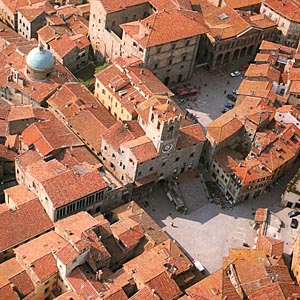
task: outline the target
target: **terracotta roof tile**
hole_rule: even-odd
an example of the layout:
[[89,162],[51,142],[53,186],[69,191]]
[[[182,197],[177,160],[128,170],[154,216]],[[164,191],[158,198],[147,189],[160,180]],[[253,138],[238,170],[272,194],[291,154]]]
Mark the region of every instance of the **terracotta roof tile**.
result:
[[106,133],[104,133],[102,138],[110,145],[115,148],[113,149],[119,150],[120,146],[121,145],[129,141],[134,140],[145,135],[145,133],[143,129],[142,129],[137,121],[127,121],[126,124],[119,122],[116,123],[108,129]]
[[57,300],[71,300],[69,299],[78,300],[84,300],[86,299],[82,296],[78,294],[73,291],[68,291],[59,296],[54,299]]
[[254,5],[259,5],[260,7],[261,1],[262,0],[225,0],[226,4],[232,8],[235,9],[241,8]]
[[265,0],[264,2],[266,6],[270,7],[275,11],[281,15],[285,17],[289,20],[298,22],[299,20],[300,8],[300,4],[297,0],[295,1],[286,1],[283,3],[282,1],[278,0]]
[[32,192],[23,184],[21,184],[5,189],[4,193],[7,195],[14,204],[17,207],[32,200],[37,199],[36,195]]
[[79,253],[76,250],[71,244],[67,244],[67,245],[55,253],[55,257],[56,257],[65,265],[66,265],[78,257]]
[[22,141],[26,146],[34,145],[35,149],[43,156],[46,156],[54,150],[56,150],[68,147],[74,147],[84,145],[75,134],[59,121],[55,118],[50,121],[45,121],[37,123],[32,124],[22,132]]
[[187,295],[188,295],[193,299],[198,299],[198,297],[203,297],[203,299],[218,300],[220,300],[222,296],[223,271],[222,269],[221,269],[220,269],[209,276],[198,282],[190,287],[185,291]]
[[260,287],[260,288],[253,292],[249,294],[249,299],[254,300],[284,300],[286,299],[283,294],[277,281],[273,283],[269,283],[268,285]]
[[[37,33],[40,39],[47,43],[54,39],[56,35],[56,33],[54,29],[49,25],[45,25],[45,26],[38,30],[37,29]],[[63,22],[60,18],[59,19]]]
[[182,294],[182,292],[174,279],[170,278],[170,276],[164,271],[155,277],[151,279],[150,280],[147,284],[152,290],[154,290],[157,295],[162,299],[175,299]]
[[127,141],[121,145],[125,148],[129,148],[139,163],[147,161],[158,156],[158,153],[152,141],[146,136],[142,136],[133,140]]
[[248,79],[253,79],[257,78],[257,80],[261,80],[265,77],[277,83],[279,83],[280,79],[280,71],[276,70],[274,67],[269,64],[251,64],[247,70],[245,74],[246,77],[251,77]]
[[214,140],[209,142],[213,142],[220,143],[222,142],[229,138],[234,134],[238,132],[242,127],[243,129],[243,124],[237,119],[236,118],[232,118],[232,119],[227,120],[226,119],[224,123],[219,121],[218,119],[208,124],[206,128],[207,132],[207,139],[211,139]]
[[131,219],[124,219],[119,221],[112,224],[111,226],[111,230],[113,234],[125,247],[125,248],[130,249],[138,245],[144,237],[145,236],[141,227],[138,223]]
[[[208,37],[212,37],[214,39],[224,39],[237,36],[237,35],[242,33],[250,28],[250,24],[243,19],[234,9],[228,6],[221,7],[217,7],[210,3],[211,2],[205,1],[199,0],[199,1],[205,22],[209,29]],[[223,14],[228,17],[223,18],[219,17]]]
[[7,300],[18,300],[20,299],[17,293],[13,290],[12,286],[8,283],[8,284],[0,288],[0,299]]
[[59,235],[63,237],[67,240],[73,243],[77,242],[77,241],[81,240],[82,236],[82,233],[89,230],[97,228],[99,226],[99,222],[85,211],[83,211],[55,222],[55,230]]
[[[18,207],[18,209],[12,211],[10,210],[3,212],[0,216],[0,222],[3,229],[0,233],[0,243],[1,251],[14,247],[36,236],[53,228],[53,224],[49,218],[39,200],[36,199],[29,202],[23,204]],[[26,226],[23,226],[24,222],[26,222]],[[20,228],[24,228],[21,231]]]
[[10,277],[9,280],[15,287],[19,295],[28,295],[34,291],[35,289],[35,288],[30,278],[26,272],[25,270],[22,272]]
[[[75,174],[75,171],[69,170],[48,179],[42,182],[43,187],[48,195],[55,208],[57,208],[65,205],[81,198],[85,196],[107,188],[107,184],[103,178],[97,170],[83,174],[78,175],[79,173]],[[65,182],[69,182],[66,187]]]
[[[120,25],[125,32],[139,43],[142,47],[147,48],[175,41],[200,35],[205,33],[208,31],[202,17],[202,15],[197,12],[180,10],[169,10],[156,13],[140,21],[136,21]],[[174,19],[176,19],[176,23],[174,23]]]
[[140,224],[147,238],[153,245],[161,243],[167,239],[166,235],[161,229],[155,221],[135,202],[131,201],[129,205],[127,204],[121,206],[113,210],[113,213],[117,215],[118,219],[129,218]]
[[201,142],[205,142],[206,139],[204,134],[199,124],[194,124],[180,128],[179,137],[177,143],[176,148],[181,148],[188,147],[197,143]]
[[53,251],[56,252],[67,245],[68,242],[61,237],[53,231],[50,231],[20,246],[15,249],[15,253],[18,260],[22,260],[24,265],[25,264],[29,266],[32,263],[38,262],[35,267],[38,273],[42,278],[42,272],[45,265],[45,269],[47,272],[47,259],[50,262],[54,261],[56,267],[56,263],[54,259],[50,258],[49,253],[51,256]]
[[50,48],[52,50],[60,57],[63,58],[77,47],[76,43],[66,34],[64,34],[60,36],[49,42]]
[[153,291],[149,286],[145,286],[136,293],[131,297],[130,296],[129,300],[157,300],[157,296],[154,295]]
[[48,253],[43,256],[32,262],[30,267],[31,269],[35,274],[37,276],[38,280],[43,282],[51,276],[58,272],[58,270],[57,263],[52,253]]

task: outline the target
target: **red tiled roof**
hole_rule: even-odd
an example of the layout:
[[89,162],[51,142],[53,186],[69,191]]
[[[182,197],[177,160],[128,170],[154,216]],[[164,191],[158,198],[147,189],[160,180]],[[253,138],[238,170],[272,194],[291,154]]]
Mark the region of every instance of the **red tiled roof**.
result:
[[177,10],[170,10],[156,13],[140,21],[136,21],[120,25],[123,30],[143,47],[147,48],[167,43],[200,35],[206,33],[208,30],[205,25],[201,14],[193,11]]
[[35,194],[28,189],[24,184],[21,184],[14,186],[7,189],[6,188],[4,192],[16,206],[19,206],[25,203],[35,199],[37,198]]
[[127,142],[138,138],[145,135],[145,133],[143,129],[142,129],[137,121],[127,121],[126,124],[119,122],[118,122],[109,128],[106,133],[103,134],[103,140],[105,140],[107,144],[111,145],[114,149],[118,150],[121,144],[123,144]]
[[[88,195],[107,188],[108,185],[98,171],[98,170],[93,171],[86,174],[80,174],[80,176],[71,170],[58,174],[58,175],[48,179],[42,183],[43,187],[48,195],[55,208],[57,208],[65,205],[81,198]],[[68,181],[68,185],[64,184]]]
[[64,34],[49,42],[50,48],[51,49],[60,57],[63,58],[78,46],[76,44],[67,34]]
[[128,148],[129,148],[139,163],[147,161],[158,156],[158,153],[152,141],[146,136],[142,136],[132,140],[128,141],[124,143],[123,142],[123,147]]
[[262,0],[225,0],[226,4],[232,8],[235,9],[241,8],[254,5],[259,5],[260,7],[261,1]]
[[[51,262],[51,264],[53,260],[56,268],[56,263],[54,257],[52,261],[52,259],[48,254],[52,255],[53,252],[56,252],[67,245],[68,242],[61,237],[53,231],[48,232],[43,234],[36,238],[31,240],[27,243],[23,244],[15,249],[15,253],[18,260],[22,260],[24,265],[25,264],[29,266],[32,262],[34,266],[35,262],[37,262],[35,267],[41,279],[44,269],[48,273],[48,268],[47,261]],[[50,269],[51,273],[52,267]]]
[[[36,199],[21,205],[17,209],[13,211],[9,210],[0,214],[0,222],[2,230],[0,232],[0,243],[1,251],[14,247],[36,236],[53,228],[53,224],[52,223],[39,200]],[[27,224],[24,227],[24,221]]]
[[56,150],[68,147],[74,147],[79,146],[83,144],[76,135],[65,126],[61,122],[54,118],[53,120],[49,121],[45,121],[37,123],[32,124],[22,132],[22,141],[26,146],[34,145],[35,149],[43,156],[45,156],[50,153],[54,150]]
[[35,291],[35,287],[32,282],[25,270],[20,273],[16,274],[16,275],[9,278],[9,280],[15,287],[18,293],[19,294],[24,295],[28,295],[34,291]]
[[49,253],[41,257],[36,260],[31,264],[32,266],[30,267],[37,277],[39,281],[43,282],[51,276],[58,272],[57,263],[52,253]]
[[157,300],[157,296],[155,295],[153,291],[150,287],[146,285],[131,297],[130,296],[129,300]]
[[198,297],[203,297],[203,299],[218,300],[220,300],[222,296],[223,271],[224,270],[220,269],[209,276],[198,282],[190,287],[185,291],[187,295],[188,295],[193,299],[198,299]]
[[[202,12],[205,22],[209,29],[208,37],[215,39],[224,39],[234,37],[244,32],[250,28],[250,24],[243,19],[234,9],[228,6],[218,7],[207,1],[198,0],[201,6]],[[223,18],[219,17],[223,14],[228,17]]]
[[170,278],[170,277],[165,270],[157,276],[151,279],[150,280],[147,284],[151,289],[155,291],[156,294],[162,299],[175,299],[182,294],[182,292],[174,279]]
[[265,0],[263,4],[269,7],[273,9],[272,10],[276,12],[289,20],[299,22],[300,6],[300,5],[299,1],[284,1],[284,2],[280,0]]
[[77,258],[77,257],[79,254],[74,248],[71,244],[67,244],[66,246],[61,249],[57,252],[56,251],[55,256],[65,265],[66,265],[70,262]]

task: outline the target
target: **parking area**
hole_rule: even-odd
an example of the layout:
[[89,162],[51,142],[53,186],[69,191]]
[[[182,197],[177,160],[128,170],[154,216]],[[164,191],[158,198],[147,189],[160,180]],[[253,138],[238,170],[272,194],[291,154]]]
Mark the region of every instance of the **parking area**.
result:
[[180,107],[197,116],[198,122],[204,127],[213,120],[220,116],[226,103],[234,103],[226,98],[226,94],[232,94],[233,90],[238,88],[242,80],[242,75],[246,72],[241,70],[241,76],[231,77],[230,73],[241,68],[239,67],[252,58],[250,57],[246,57],[233,64],[228,64],[219,69],[212,72],[208,71],[206,66],[195,68],[193,76],[188,84],[193,86],[199,90],[197,94],[189,96],[179,97],[175,100]]
[[[228,255],[229,248],[234,247],[242,247],[245,242],[252,248],[255,242],[256,232],[253,228],[255,210],[261,207],[270,209],[272,222],[268,228],[268,235],[285,241],[284,251],[288,259],[297,230],[290,227],[291,220],[288,216],[289,208],[282,208],[280,205],[280,197],[291,174],[297,167],[296,165],[292,171],[284,178],[270,191],[255,199],[251,199],[232,208],[226,209],[222,208],[221,206],[211,202],[203,184],[203,179],[197,174],[192,172],[186,174],[182,177],[178,177],[178,183],[188,209],[187,213],[177,212],[174,206],[167,198],[163,189],[159,185],[154,189],[147,200],[150,203],[146,210],[171,238],[176,240],[185,250],[191,258],[198,260],[202,263],[208,272],[211,273],[219,269],[222,264],[222,257]],[[300,215],[296,217],[300,222]],[[200,169],[200,173],[205,171]]]

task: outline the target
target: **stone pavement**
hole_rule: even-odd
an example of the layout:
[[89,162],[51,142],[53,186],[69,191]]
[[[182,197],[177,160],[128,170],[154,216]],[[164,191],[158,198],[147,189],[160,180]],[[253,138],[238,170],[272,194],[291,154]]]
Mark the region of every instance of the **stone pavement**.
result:
[[228,255],[228,251],[230,247],[242,247],[244,242],[253,248],[256,233],[253,227],[253,221],[255,210],[260,207],[267,208],[276,216],[283,220],[284,226],[280,231],[272,223],[269,228],[269,232],[276,235],[275,237],[285,241],[285,245],[284,249],[285,253],[290,254],[292,243],[296,233],[296,230],[290,228],[290,220],[287,215],[289,208],[284,208],[280,207],[280,197],[290,174],[269,192],[267,192],[260,197],[255,199],[251,199],[231,209],[227,210],[222,209],[221,206],[210,202],[207,197],[205,190],[201,183],[201,179],[194,171],[182,177],[178,176],[179,186],[184,196],[186,205],[188,209],[188,214],[177,212],[166,196],[164,190],[159,186],[155,187],[148,200],[151,205],[145,209],[171,238],[177,240],[191,258],[199,260],[206,268],[209,274],[221,268],[222,256]]

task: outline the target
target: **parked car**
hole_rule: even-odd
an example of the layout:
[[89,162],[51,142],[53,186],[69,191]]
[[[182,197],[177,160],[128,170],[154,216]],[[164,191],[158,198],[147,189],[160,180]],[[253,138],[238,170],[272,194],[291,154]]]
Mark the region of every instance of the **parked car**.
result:
[[232,92],[233,94],[237,95],[237,89],[233,89]]
[[205,269],[204,266],[199,262],[201,261],[195,260],[193,260],[193,262],[196,268],[203,274],[205,273]]
[[237,77],[241,75],[242,74],[238,71],[234,71],[230,73],[230,76],[233,77]]
[[221,113],[225,113],[229,111],[229,109],[227,108],[223,108],[221,111]]
[[233,95],[231,94],[227,94],[226,98],[227,96],[227,100],[228,99],[234,102],[236,102],[237,98]]
[[288,213],[288,215],[291,219],[292,218],[296,216],[300,215],[300,211],[296,209],[293,210]]
[[247,70],[249,66],[249,64],[244,64],[242,65],[241,65],[239,70],[242,71]]
[[227,103],[223,106],[225,106],[225,108],[232,109],[234,106],[235,105],[231,103]]
[[294,218],[292,218],[290,226],[291,228],[296,229],[298,226],[298,220]]

